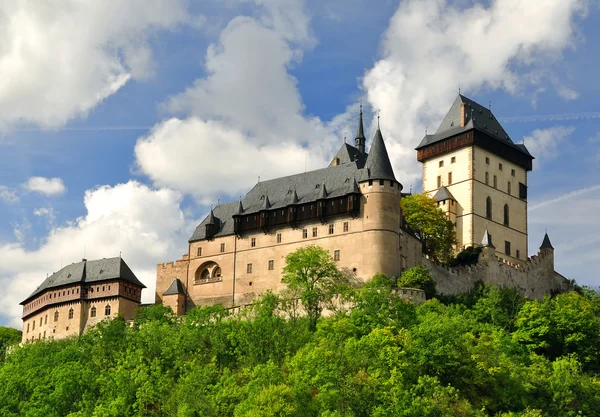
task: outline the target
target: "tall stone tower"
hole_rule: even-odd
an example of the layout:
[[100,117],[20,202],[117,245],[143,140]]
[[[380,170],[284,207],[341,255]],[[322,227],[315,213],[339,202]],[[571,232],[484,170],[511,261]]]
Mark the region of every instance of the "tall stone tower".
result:
[[515,144],[489,109],[459,94],[436,132],[425,136],[417,148],[417,158],[422,164],[423,191],[436,198],[440,206],[456,224],[457,236],[457,251],[476,244],[484,232],[492,237],[497,256],[515,263],[522,263],[528,255],[527,208],[527,173],[532,170],[533,157],[523,144]]

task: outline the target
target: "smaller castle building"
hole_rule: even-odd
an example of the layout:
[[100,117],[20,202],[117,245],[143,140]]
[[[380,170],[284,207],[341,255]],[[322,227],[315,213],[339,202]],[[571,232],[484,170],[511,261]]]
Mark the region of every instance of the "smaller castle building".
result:
[[139,280],[121,257],[87,261],[85,258],[80,262],[71,264],[50,275],[29,297],[20,303],[23,307],[23,334],[22,343],[50,338],[57,339],[81,334],[90,327],[107,318],[111,318],[121,315],[127,320],[133,319],[134,312],[140,306],[142,289],[146,287]]

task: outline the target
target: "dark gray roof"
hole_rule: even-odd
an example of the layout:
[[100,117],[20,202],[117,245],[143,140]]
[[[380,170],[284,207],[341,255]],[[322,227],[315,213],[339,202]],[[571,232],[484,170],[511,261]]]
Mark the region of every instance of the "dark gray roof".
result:
[[362,103],[360,106],[360,110],[359,121],[357,129],[356,139],[365,139],[363,124],[363,119],[362,114],[363,116],[362,109]]
[[[434,134],[426,135],[416,149],[420,149],[424,147],[458,134],[474,129],[478,130],[507,145],[512,147],[529,156],[531,155],[523,144],[515,144],[493,114],[489,108],[482,106],[474,101],[460,94],[459,94],[437,130]],[[462,128],[460,124],[461,105],[465,104],[466,123]]]
[[540,247],[540,249],[554,249],[550,241],[548,234],[546,233],[543,239],[543,241]]
[[168,295],[172,295],[185,294],[184,287],[183,289],[183,285],[181,282],[178,278],[175,278],[169,287],[163,294],[163,296]]
[[457,201],[456,200],[450,192],[445,186],[442,186],[436,193],[433,197],[438,202],[450,199]]
[[[210,221],[219,226],[219,230],[213,237],[230,235],[234,233],[233,215],[257,213],[262,210],[284,208],[292,204],[301,204],[313,202],[323,198],[333,198],[359,192],[358,182],[370,179],[388,179],[396,181],[381,132],[378,128],[369,154],[361,153],[354,147],[345,143],[337,154],[340,159],[340,164],[336,166],[331,164],[325,168],[260,182],[249,191],[241,202],[236,201],[217,205],[203,221],[198,225],[189,241],[198,241],[206,238],[206,226]],[[366,156],[364,169],[360,160]]]
[[495,247],[492,242],[492,236],[491,236],[486,227],[483,238],[481,243],[483,247],[488,247],[495,248]]
[[396,181],[394,173],[382,135],[381,130],[378,128],[376,132],[371,146],[370,151],[364,166],[361,180],[369,180],[367,179],[377,180],[384,179]]
[[[356,162],[359,168],[363,167],[368,154],[359,152],[357,148],[349,144],[344,143],[334,158],[339,158],[339,164],[346,164],[352,162]],[[329,166],[333,166],[333,159]]]
[[24,304],[30,299],[49,289],[80,283],[89,283],[120,279],[141,287],[146,288],[138,279],[121,257],[115,257],[89,261],[83,260],[80,262],[68,265],[51,275],[25,300],[20,304]]

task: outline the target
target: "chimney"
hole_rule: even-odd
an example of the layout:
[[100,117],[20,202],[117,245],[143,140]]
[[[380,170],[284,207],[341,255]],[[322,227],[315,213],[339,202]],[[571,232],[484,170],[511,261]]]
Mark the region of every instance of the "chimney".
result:
[[466,123],[466,116],[465,107],[465,103],[461,103],[460,112],[460,127],[464,127]]
[[340,163],[340,159],[336,157],[335,157],[332,162],[333,167],[334,166],[338,166]]

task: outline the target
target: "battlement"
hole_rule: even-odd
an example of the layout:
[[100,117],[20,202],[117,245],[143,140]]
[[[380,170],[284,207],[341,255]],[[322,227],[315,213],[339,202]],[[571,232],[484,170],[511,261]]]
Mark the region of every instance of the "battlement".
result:
[[183,266],[187,266],[189,262],[189,254],[183,254],[181,259],[176,260],[157,264],[157,268],[160,270],[161,269],[169,269],[178,268]]

